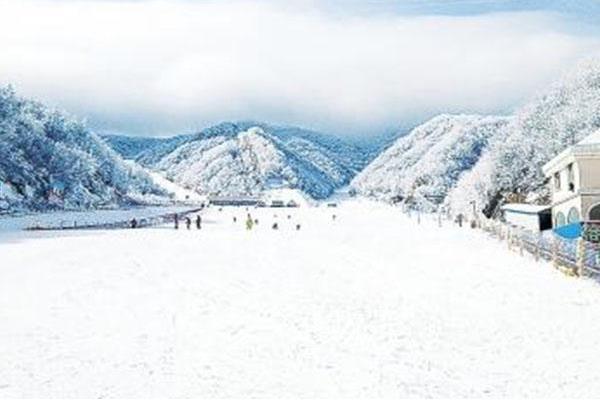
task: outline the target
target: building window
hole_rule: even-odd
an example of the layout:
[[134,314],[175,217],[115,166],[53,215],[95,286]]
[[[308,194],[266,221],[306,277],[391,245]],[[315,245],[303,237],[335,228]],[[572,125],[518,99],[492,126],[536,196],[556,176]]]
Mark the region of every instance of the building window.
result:
[[558,227],[565,225],[566,222],[564,214],[562,212],[558,212],[555,219],[555,226]]
[[568,190],[572,192],[576,191],[575,190],[575,186],[574,173],[573,163],[570,163],[567,167],[568,186]]
[[589,219],[593,221],[600,221],[600,204],[598,204],[591,208],[589,212]]
[[570,224],[578,222],[581,220],[579,211],[574,207],[572,207],[569,211],[567,219],[568,223]]
[[560,172],[556,172],[554,175],[554,186],[555,190],[559,191],[561,189],[561,185]]

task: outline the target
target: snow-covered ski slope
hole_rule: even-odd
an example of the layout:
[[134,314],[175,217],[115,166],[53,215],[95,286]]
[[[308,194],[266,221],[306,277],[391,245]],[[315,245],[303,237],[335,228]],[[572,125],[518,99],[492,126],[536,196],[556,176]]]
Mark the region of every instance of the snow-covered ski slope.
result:
[[[0,244],[0,398],[15,397],[259,397],[263,398],[332,397],[596,397],[600,396],[600,345],[600,289],[592,280],[568,278],[544,264],[508,251],[506,245],[467,228],[439,227],[426,217],[420,225],[388,206],[364,202],[345,202],[337,208],[249,209],[259,223],[251,232],[243,228],[245,209],[211,208],[204,214],[202,231],[166,228],[97,232],[56,238],[23,232]],[[281,229],[270,229],[276,219]]]

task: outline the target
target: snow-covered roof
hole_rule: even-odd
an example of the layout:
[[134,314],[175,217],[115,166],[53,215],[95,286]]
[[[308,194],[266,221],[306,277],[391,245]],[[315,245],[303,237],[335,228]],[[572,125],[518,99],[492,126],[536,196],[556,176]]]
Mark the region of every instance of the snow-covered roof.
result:
[[550,208],[550,205],[537,205],[521,203],[509,203],[511,204],[506,204],[502,206],[502,210],[523,213],[536,214],[546,210]]
[[557,169],[564,168],[565,164],[572,161],[569,160],[576,156],[588,155],[586,156],[592,155],[597,156],[600,152],[600,130],[597,131],[589,135],[574,145],[567,148],[549,161],[542,167],[542,169],[546,175],[555,172]]
[[596,144],[600,144],[600,130],[597,130],[597,131],[589,135],[576,144],[578,145],[585,145]]
[[300,190],[296,189],[286,188],[280,188],[276,189],[271,189],[264,192],[263,195],[264,200],[269,201],[277,201],[277,200],[286,202],[293,201],[301,207],[305,207],[309,205],[309,203],[307,199]]

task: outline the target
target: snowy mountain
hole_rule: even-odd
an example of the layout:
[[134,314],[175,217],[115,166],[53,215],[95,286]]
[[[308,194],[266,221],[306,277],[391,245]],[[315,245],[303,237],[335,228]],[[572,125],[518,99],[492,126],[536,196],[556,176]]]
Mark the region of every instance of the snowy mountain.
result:
[[108,144],[111,147],[124,158],[132,160],[146,167],[150,167],[167,154],[171,152],[181,145],[192,140],[196,139],[199,135],[181,135],[172,137],[162,138],[131,136],[106,134],[101,136]]
[[22,210],[61,209],[77,209],[153,202],[167,200],[167,192],[155,184],[147,173],[135,164],[128,164],[96,135],[87,130],[85,126],[62,113],[51,110],[40,103],[18,97],[12,88],[0,88],[0,212],[10,212]]
[[488,117],[473,115],[440,115],[413,129],[408,135],[401,137],[370,164],[352,181],[351,186],[358,194],[389,200],[398,195],[413,205],[430,209],[444,200],[449,190],[456,184],[462,173],[473,167],[490,141],[511,119],[506,117]]
[[164,173],[167,177],[183,187],[205,194],[233,195],[246,194],[257,194],[269,189],[283,187],[299,189],[316,199],[324,198],[332,194],[334,190],[347,184],[374,156],[374,149],[356,145],[328,135],[293,127],[281,127],[255,122],[221,123],[192,135],[177,136],[167,139],[151,140],[145,143],[137,138],[128,143],[127,137],[104,138],[118,151],[145,166]]
[[528,198],[533,201],[545,201],[548,195],[541,166],[567,147],[592,133],[600,127],[600,59],[585,61],[545,93],[518,111],[513,119],[501,132],[492,139],[490,145],[472,170],[462,176],[455,187],[449,194],[447,204],[456,212],[470,210],[469,202],[476,201],[480,209],[490,216],[510,196],[519,199]]

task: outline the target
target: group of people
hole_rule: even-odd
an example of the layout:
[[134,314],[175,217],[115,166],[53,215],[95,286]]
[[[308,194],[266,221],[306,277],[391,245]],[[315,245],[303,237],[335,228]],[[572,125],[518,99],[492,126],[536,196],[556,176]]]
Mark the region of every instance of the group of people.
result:
[[[200,230],[202,227],[202,219],[200,215],[196,215],[195,221],[196,229]],[[184,220],[185,222],[186,227],[189,231],[191,229],[192,221],[191,217],[186,216]],[[179,216],[178,214],[174,214],[174,225],[175,229],[179,229]]]
[[[246,230],[252,230],[254,226],[259,225],[259,220],[252,217],[248,212],[247,217],[245,222]],[[195,225],[197,230],[200,230],[202,227],[202,217],[198,214],[195,219]],[[174,214],[173,218],[174,224],[174,229],[179,229],[180,218],[178,214]],[[187,216],[184,218],[184,222],[187,229],[190,230],[192,226],[192,219]],[[139,224],[137,220],[134,217],[130,222],[130,228],[137,228]],[[273,230],[279,230],[279,224],[276,220],[271,226]],[[302,225],[298,223],[294,226],[296,230],[300,230]],[[237,217],[233,215],[233,222],[236,223],[237,221]],[[331,218],[335,221],[337,217],[334,213]],[[462,226],[462,218],[457,222]],[[291,220],[291,215],[288,215],[287,218]],[[277,218],[277,214],[275,214],[273,218]]]
[[[248,213],[246,218],[245,227],[246,225],[246,230],[252,230],[254,226],[258,225],[259,221],[258,219],[253,219],[253,218],[250,213]],[[274,231],[279,229],[279,224],[276,220],[271,226],[271,227]],[[297,223],[295,226],[296,230],[300,230],[301,228],[301,224]],[[233,218],[233,222],[235,223],[237,222],[237,218],[235,215]],[[288,215],[288,219],[291,219],[291,215]],[[277,215],[274,215],[274,218],[277,218]]]

